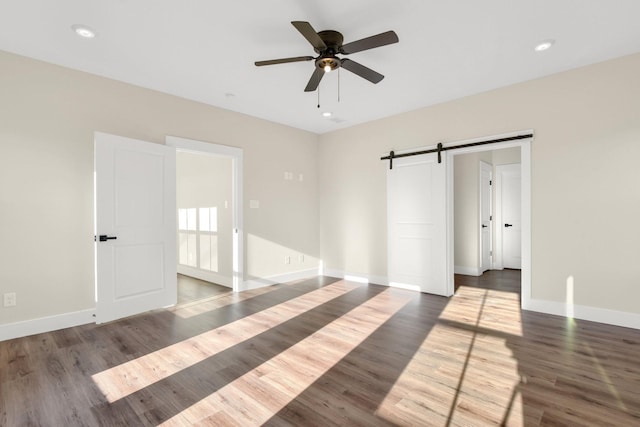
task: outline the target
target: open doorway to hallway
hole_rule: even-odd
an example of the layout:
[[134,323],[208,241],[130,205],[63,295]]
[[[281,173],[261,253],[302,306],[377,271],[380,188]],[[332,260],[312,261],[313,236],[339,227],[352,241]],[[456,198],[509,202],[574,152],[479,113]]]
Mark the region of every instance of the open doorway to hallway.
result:
[[520,295],[521,243],[521,231],[520,162],[520,147],[511,147],[454,155],[454,252],[455,290],[463,283],[473,283],[473,278],[485,276],[498,279],[501,275],[488,273],[503,271],[505,268],[517,271],[517,275],[510,274],[510,282],[518,284],[517,294]]
[[178,304],[187,303],[230,292],[233,286],[233,237],[232,202],[233,192],[232,159],[227,156],[204,153],[187,152],[178,150],[176,157],[176,199],[178,223],[177,238]]
[[177,261],[178,273],[229,288],[233,292],[238,292],[243,278],[243,264],[242,177],[242,149],[228,146],[171,136],[166,136],[166,144],[176,148],[178,158],[189,158],[201,163],[201,172],[194,174],[190,163],[179,165],[183,172],[177,171],[177,192],[176,209],[177,213],[178,253]]

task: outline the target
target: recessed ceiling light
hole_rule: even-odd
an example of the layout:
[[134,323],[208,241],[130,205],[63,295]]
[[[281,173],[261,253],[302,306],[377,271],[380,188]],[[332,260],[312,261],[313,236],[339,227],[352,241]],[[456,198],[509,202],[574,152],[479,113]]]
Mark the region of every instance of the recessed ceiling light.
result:
[[332,113],[330,112],[324,112],[322,113],[323,117],[331,117],[332,115]]
[[89,26],[78,24],[76,24],[71,26],[72,30],[79,36],[85,38],[94,38],[96,35],[95,31],[88,27]]
[[550,39],[541,42],[534,47],[535,52],[541,52],[545,51],[549,49],[554,45],[555,41],[555,40]]

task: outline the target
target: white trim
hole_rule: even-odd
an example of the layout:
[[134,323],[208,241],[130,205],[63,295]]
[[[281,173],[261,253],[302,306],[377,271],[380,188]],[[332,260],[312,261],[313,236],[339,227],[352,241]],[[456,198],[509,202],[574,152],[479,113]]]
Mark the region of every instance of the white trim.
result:
[[[506,165],[497,165],[495,168],[495,205],[495,220],[494,224],[502,224],[502,180],[501,167]],[[495,227],[495,237],[493,259],[493,268],[501,271],[504,267],[503,262],[503,228],[499,225]]]
[[531,214],[532,210],[531,193],[531,145],[533,138],[521,142],[521,147],[521,225],[522,229],[521,242],[521,254],[522,258],[521,273],[521,306],[523,309],[528,305],[531,298],[531,275],[532,269],[531,246]]
[[489,235],[488,239],[489,253],[489,265],[486,269],[483,263],[483,217],[484,204],[483,199],[483,172],[488,172],[489,176],[489,182],[491,183],[493,179],[493,165],[481,160],[480,159],[478,172],[479,178],[478,186],[479,190],[478,197],[479,204],[478,217],[478,271],[483,272],[493,268],[493,252],[494,248],[493,239],[493,227],[494,221],[491,219],[493,215],[493,208],[492,204],[493,194],[493,186],[489,183],[489,191],[488,189],[489,198],[487,202],[489,213],[489,220],[488,231]]
[[85,310],[46,317],[18,322],[0,325],[0,341],[24,337],[41,333],[45,333],[67,328],[88,324],[95,323],[95,308]]
[[324,275],[330,277],[339,278],[345,280],[357,282],[362,283],[375,284],[385,286],[390,286],[388,277],[365,274],[352,272],[346,272],[341,270],[329,269],[324,269]]
[[[618,326],[640,329],[640,314],[611,310],[587,306],[575,305],[572,307],[574,312],[573,318]],[[522,299],[522,309],[525,310],[566,317],[569,312],[569,307],[564,303],[533,299],[529,296]],[[355,281],[381,285],[386,286],[390,286],[387,277],[366,275],[357,273],[352,273],[331,269],[324,269],[324,275],[330,277],[338,278],[346,280],[350,277],[360,279]],[[524,276],[522,276],[522,285],[523,292],[525,287]],[[455,270],[467,268],[457,266]],[[469,273],[473,273],[472,269],[468,269]],[[527,247],[523,243],[523,250]]]
[[309,278],[318,276],[318,268],[311,268],[308,269],[261,278],[255,278],[244,281],[239,290],[242,291],[250,290],[275,285]]
[[233,281],[231,277],[225,276],[215,272],[178,264],[177,267],[177,272],[180,274],[213,283],[230,288],[233,286]]
[[[456,155],[515,147],[520,147],[521,153],[521,210],[522,232],[522,258],[521,281],[521,307],[524,308],[528,306],[531,294],[531,171],[531,144],[533,137],[525,139],[491,144],[445,151],[450,165],[447,180],[447,206],[448,210],[447,221],[447,248],[449,255],[449,286],[453,286],[454,257],[453,250],[454,241],[453,226],[454,219],[453,192],[454,163],[452,157]],[[533,134],[533,130],[523,130],[515,132],[455,142],[450,144],[457,145],[493,139],[497,139],[529,133]]]
[[233,182],[232,195],[232,216],[233,228],[237,231],[233,235],[233,267],[232,288],[234,292],[240,291],[243,284],[244,270],[243,253],[244,255],[243,219],[243,150],[240,148],[171,136],[166,136],[166,145],[174,147],[179,151],[184,151],[198,154],[207,153],[217,155],[232,157]]
[[473,276],[480,276],[483,274],[482,269],[481,267],[473,267],[459,266],[455,266],[454,269],[454,273],[457,274]]
[[[566,303],[534,299],[529,298],[526,305],[523,309],[547,314],[556,315],[568,318],[572,318],[595,322],[636,329],[640,329],[640,314],[580,305],[574,305],[570,306]],[[573,310],[573,316],[568,315]]]

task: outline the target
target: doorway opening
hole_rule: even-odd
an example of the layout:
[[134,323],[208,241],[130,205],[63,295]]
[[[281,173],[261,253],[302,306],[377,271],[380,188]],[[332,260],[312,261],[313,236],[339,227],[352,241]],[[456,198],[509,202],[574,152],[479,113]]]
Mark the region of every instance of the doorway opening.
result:
[[242,268],[242,149],[175,137],[167,136],[166,144],[176,148],[176,174],[177,190],[176,207],[177,219],[177,239],[178,303],[186,303],[211,297],[229,292],[238,292],[243,275]]
[[[470,153],[479,153],[501,149],[516,148],[520,154],[521,176],[520,185],[521,239],[520,243],[521,271],[521,306],[526,309],[530,306],[531,268],[531,152],[532,131],[515,133],[455,142],[444,146],[440,144],[422,149],[397,152],[392,151],[380,160],[389,160],[387,174],[388,281],[390,286],[401,287],[449,297],[455,293],[455,246],[454,220],[456,212],[454,208],[454,157]],[[476,230],[480,227],[477,198],[479,185],[476,180],[474,189],[473,222]],[[480,254],[477,241],[473,246],[475,260],[479,260]],[[475,179],[479,176],[477,163],[473,169]],[[480,231],[474,231],[475,237],[479,239]],[[476,272],[481,264],[473,264]]]
[[[462,149],[448,152],[449,168],[448,206],[449,278],[452,289],[457,289],[460,282],[475,282],[487,269],[487,261],[490,266],[489,271],[495,278],[507,273],[512,283],[514,277],[519,277],[521,306],[525,309],[530,298],[531,260],[530,246],[531,240],[530,222],[531,218],[530,185],[530,138],[521,141],[500,143]],[[517,201],[507,206],[504,200],[506,188],[517,189],[516,196]],[[487,176],[491,177],[490,196],[484,195],[483,181]],[[518,172],[517,179],[511,179],[516,168]],[[517,274],[508,273],[508,269],[514,270]],[[505,264],[504,259],[507,254],[509,261]],[[502,174],[507,169],[511,175]],[[510,220],[506,220],[507,210]]]

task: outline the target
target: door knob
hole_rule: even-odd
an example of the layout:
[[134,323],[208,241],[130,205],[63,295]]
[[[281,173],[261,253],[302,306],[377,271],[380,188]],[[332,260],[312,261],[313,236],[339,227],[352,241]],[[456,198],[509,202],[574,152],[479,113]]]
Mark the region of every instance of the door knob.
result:
[[511,227],[514,225],[505,223],[504,226],[507,227]]
[[487,228],[488,226],[484,224],[482,224],[482,228]]
[[95,236],[94,237],[94,241],[98,240],[101,242],[103,242],[109,240],[114,240],[118,238],[115,236],[99,235],[97,240]]

